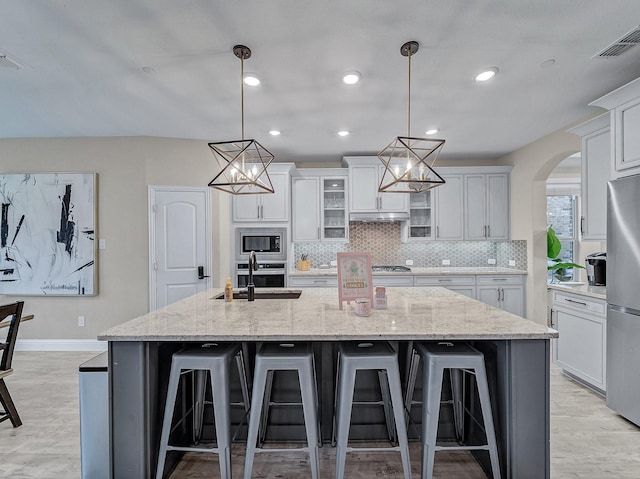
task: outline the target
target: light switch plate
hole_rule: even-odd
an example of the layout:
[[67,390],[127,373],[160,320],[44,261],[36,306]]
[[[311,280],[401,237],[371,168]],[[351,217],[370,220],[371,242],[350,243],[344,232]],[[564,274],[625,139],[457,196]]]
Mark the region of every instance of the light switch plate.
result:
[[487,260],[489,265],[495,265],[497,263],[496,259],[491,258]]
[[106,248],[106,240],[104,239],[99,239],[98,244],[98,248],[101,250],[105,250]]
[[509,260],[509,263],[508,261],[509,266],[511,266],[515,267],[516,265],[516,261],[514,260]]
[[445,266],[449,266],[451,263],[449,259],[445,259],[443,260],[442,261],[442,265]]
[[413,266],[414,262],[412,259],[407,259],[405,262],[406,266]]
[[337,260],[332,260],[330,263],[330,264],[332,267],[336,267],[337,265]]

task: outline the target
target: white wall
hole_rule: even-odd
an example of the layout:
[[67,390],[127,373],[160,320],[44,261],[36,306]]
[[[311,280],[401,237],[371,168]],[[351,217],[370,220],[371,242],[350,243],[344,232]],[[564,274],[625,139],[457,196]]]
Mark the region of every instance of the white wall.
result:
[[[24,314],[35,314],[35,319],[21,325],[20,339],[94,339],[102,330],[148,312],[148,185],[169,185],[206,186],[215,174],[215,162],[206,143],[201,141],[143,137],[119,138],[8,139],[0,140],[1,172],[6,173],[35,172],[98,172],[98,205],[97,238],[106,239],[106,250],[98,250],[98,295],[94,297],[32,297],[0,296],[0,304],[25,299]],[[229,270],[228,249],[229,200],[227,195],[214,190],[212,196],[214,257],[213,274],[214,285],[219,286]],[[86,317],[86,327],[78,327],[76,318],[81,315]]]

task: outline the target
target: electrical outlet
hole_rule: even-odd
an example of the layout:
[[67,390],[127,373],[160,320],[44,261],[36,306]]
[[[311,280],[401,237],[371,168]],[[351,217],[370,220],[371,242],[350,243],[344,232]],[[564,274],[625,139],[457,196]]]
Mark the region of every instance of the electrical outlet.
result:
[[491,258],[487,260],[488,264],[493,265],[495,265],[497,263],[496,259]]
[[406,266],[413,266],[414,262],[412,259],[407,259],[405,262]]
[[85,325],[85,316],[78,316],[78,326],[80,327],[84,327]]
[[98,242],[98,249],[101,250],[105,250],[106,248],[106,240],[104,239],[99,239]]
[[442,265],[445,266],[449,266],[451,263],[449,259],[445,259],[443,260],[442,261]]
[[330,260],[330,264],[332,267],[336,267],[337,265],[337,260],[332,260],[331,262]]
[[516,265],[516,261],[514,260],[509,260],[508,262],[509,266],[515,267]]

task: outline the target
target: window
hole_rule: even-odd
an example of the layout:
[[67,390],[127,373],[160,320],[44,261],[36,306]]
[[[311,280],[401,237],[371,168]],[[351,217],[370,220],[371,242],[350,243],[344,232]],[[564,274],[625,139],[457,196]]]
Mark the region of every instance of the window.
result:
[[[576,228],[577,206],[578,197],[575,195],[547,195],[547,227],[551,226],[560,240],[562,247],[559,256],[564,262],[575,262],[575,258],[577,242]],[[567,269],[562,279],[570,281],[573,277],[573,269]],[[548,283],[553,279],[553,271],[548,271]]]

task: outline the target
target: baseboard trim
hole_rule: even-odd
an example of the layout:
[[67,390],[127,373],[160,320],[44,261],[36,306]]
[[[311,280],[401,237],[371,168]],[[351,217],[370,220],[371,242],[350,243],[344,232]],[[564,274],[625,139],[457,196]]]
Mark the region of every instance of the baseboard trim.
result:
[[17,351],[95,351],[99,352],[106,351],[108,346],[108,342],[88,339],[17,339],[15,349]]

